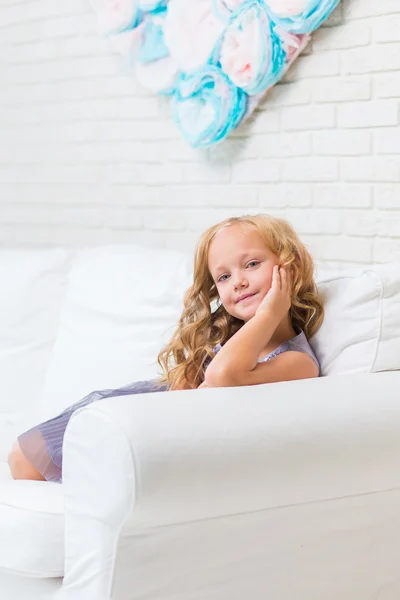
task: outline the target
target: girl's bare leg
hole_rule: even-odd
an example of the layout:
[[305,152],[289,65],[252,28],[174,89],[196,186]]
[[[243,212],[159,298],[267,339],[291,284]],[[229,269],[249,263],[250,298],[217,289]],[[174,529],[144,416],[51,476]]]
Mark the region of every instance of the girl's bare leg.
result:
[[12,477],[17,480],[35,480],[44,481],[45,479],[37,469],[30,463],[21,450],[17,441],[16,440],[8,456],[8,462]]

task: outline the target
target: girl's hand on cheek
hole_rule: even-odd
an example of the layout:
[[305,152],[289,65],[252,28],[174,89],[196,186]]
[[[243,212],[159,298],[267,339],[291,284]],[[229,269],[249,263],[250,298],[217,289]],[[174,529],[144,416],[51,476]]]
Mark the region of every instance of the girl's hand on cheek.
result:
[[265,311],[267,311],[278,317],[280,321],[288,312],[291,306],[292,282],[289,274],[285,267],[281,267],[275,266],[273,270],[271,287],[257,309],[256,314]]

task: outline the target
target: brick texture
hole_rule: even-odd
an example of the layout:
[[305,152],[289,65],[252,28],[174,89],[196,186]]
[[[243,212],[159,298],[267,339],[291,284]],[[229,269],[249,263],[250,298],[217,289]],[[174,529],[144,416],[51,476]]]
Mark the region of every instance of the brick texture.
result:
[[231,215],[265,212],[289,218],[318,260],[337,267],[400,258],[400,4],[398,0],[344,0],[328,21],[314,34],[312,43],[248,121],[242,124],[227,141],[209,150],[192,150],[181,137],[171,119],[168,102],[142,89],[126,66],[96,32],[95,19],[86,0],[59,2],[52,0],[2,0],[0,8],[0,246],[72,246],[132,242],[191,251],[199,233],[210,224]]

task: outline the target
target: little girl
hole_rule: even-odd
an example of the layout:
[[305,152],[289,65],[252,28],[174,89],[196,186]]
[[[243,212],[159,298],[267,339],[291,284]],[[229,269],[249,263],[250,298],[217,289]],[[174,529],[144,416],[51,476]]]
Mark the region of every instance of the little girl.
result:
[[251,385],[315,377],[319,376],[319,364],[307,340],[318,330],[323,318],[323,308],[313,277],[313,264],[311,256],[291,226],[283,220],[265,215],[256,215],[228,219],[210,228],[202,235],[195,253],[193,283],[185,293],[184,308],[176,330],[171,340],[157,357],[163,373],[157,380],[140,381],[115,390],[94,391],[55,417],[21,434],[10,453],[9,462],[12,476],[17,479],[33,479],[60,482],[62,478],[62,448],[65,429],[73,412],[79,408],[104,398],[143,393],[210,387]]

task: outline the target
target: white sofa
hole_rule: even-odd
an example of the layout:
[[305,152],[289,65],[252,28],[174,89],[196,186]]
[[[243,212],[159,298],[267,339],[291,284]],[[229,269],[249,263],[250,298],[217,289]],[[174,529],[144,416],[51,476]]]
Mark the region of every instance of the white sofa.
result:
[[6,462],[8,449],[19,432],[56,413],[89,392],[157,375],[156,353],[171,334],[181,310],[182,295],[190,282],[191,258],[179,253],[131,246],[112,246],[81,250],[0,250],[0,378],[0,600],[279,600],[398,600],[400,596],[400,329],[400,263],[319,276],[319,284],[326,301],[326,320],[312,342],[321,361],[324,378],[249,387],[184,391],[107,399],[78,411],[71,420],[64,441],[64,484],[11,480]]

